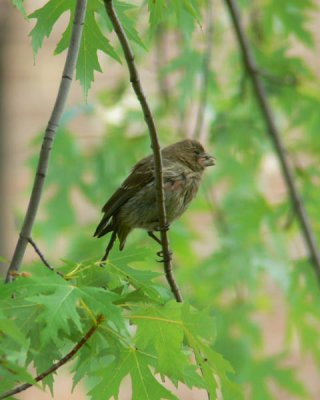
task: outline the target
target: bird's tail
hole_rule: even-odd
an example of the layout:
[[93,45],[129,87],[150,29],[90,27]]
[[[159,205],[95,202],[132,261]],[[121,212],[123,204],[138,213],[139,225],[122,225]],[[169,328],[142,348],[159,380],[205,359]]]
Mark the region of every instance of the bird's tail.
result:
[[113,246],[117,236],[117,231],[115,230],[113,230],[107,247],[106,248],[105,253],[101,260],[101,263],[104,264],[108,257],[109,253],[111,250]]
[[95,231],[93,236],[99,238],[110,232],[114,229],[112,221],[110,224],[109,221],[110,217],[104,216],[97,227]]

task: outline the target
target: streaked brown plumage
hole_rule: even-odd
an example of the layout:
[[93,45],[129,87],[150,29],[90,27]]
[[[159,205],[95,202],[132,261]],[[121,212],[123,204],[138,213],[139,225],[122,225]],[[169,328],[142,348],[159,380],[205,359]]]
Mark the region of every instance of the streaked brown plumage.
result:
[[[94,234],[98,238],[112,231],[112,234],[103,260],[106,260],[117,236],[120,242],[120,251],[124,248],[127,236],[135,228],[141,228],[147,230],[152,237],[157,240],[152,232],[159,228],[158,211],[156,196],[153,155],[150,155],[137,163],[130,174],[104,205],[102,211],[104,215]],[[167,219],[169,224],[183,213],[190,202],[196,196],[205,167],[214,165],[213,157],[207,154],[201,144],[195,140],[185,139],[162,149],[163,173]]]

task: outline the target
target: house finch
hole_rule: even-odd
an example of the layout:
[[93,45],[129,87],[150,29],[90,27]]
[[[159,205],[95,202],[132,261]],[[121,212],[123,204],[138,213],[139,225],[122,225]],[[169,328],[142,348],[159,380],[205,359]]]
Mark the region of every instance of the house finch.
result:
[[[137,163],[130,174],[104,205],[102,211],[104,215],[93,235],[99,238],[112,231],[112,234],[102,261],[106,260],[117,236],[120,242],[120,251],[124,248],[127,237],[134,228],[141,228],[147,230],[148,234],[160,243],[159,239],[152,233],[159,229],[159,221],[154,169],[154,157],[150,155]],[[168,146],[162,149],[164,191],[167,220],[168,224],[180,216],[197,193],[204,169],[215,164],[213,157],[206,153],[203,147],[198,141],[186,139]]]

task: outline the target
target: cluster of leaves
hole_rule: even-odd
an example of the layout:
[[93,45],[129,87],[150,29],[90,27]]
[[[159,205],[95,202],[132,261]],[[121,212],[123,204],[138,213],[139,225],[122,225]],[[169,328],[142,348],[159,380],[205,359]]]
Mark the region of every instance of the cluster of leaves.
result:
[[[296,375],[298,369],[285,367],[295,340],[299,340],[301,352],[295,358],[302,360],[311,355],[315,366],[319,367],[319,345],[317,339],[318,322],[319,285],[311,263],[304,251],[294,252],[297,246],[303,247],[298,225],[290,201],[283,190],[281,196],[276,196],[276,183],[272,182],[279,179],[279,167],[270,144],[264,123],[250,84],[250,78],[246,75],[237,43],[229,48],[227,54],[222,50],[220,32],[225,35],[225,23],[217,21],[214,54],[224,54],[223,71],[217,64],[213,79],[218,83],[214,89],[209,91],[208,107],[211,108],[210,140],[214,147],[218,162],[210,183],[214,202],[213,223],[220,239],[219,248],[200,264],[197,282],[201,287],[201,299],[195,284],[194,297],[200,304],[206,301],[215,309],[220,309],[217,349],[231,362],[238,374],[237,380],[250,387],[249,398],[269,399],[282,398],[274,388],[283,388],[290,398],[309,398],[310,394]],[[312,46],[312,34],[307,29],[307,17],[314,8],[314,2],[270,1],[264,2],[244,2],[242,11],[248,19],[246,32],[251,42],[261,72],[260,77],[267,91],[269,101],[274,110],[274,120],[278,126],[294,168],[304,202],[317,238],[320,244],[320,231],[318,222],[319,182],[315,177],[320,173],[316,161],[320,139],[313,124],[320,102],[318,81],[303,58],[292,54],[297,40],[304,46]],[[285,320],[283,328],[276,330],[271,326],[263,329],[257,322],[256,315],[265,315],[269,319],[280,307],[285,307],[280,318]],[[279,348],[267,352],[268,342],[276,335],[280,344]],[[185,279],[195,278],[191,271]]]
[[[102,52],[121,63],[121,58],[117,49],[113,47],[104,32],[112,30],[112,26],[107,16],[102,0],[90,0],[88,3],[84,27],[77,66],[77,71],[76,76],[83,88],[86,97],[93,81],[94,81],[94,71],[102,72],[98,57],[98,51]],[[55,49],[55,54],[59,54],[67,48],[69,44],[72,26],[72,22],[75,9],[75,0],[69,0],[64,1],[58,0],[50,0],[42,7],[31,13],[28,17],[23,4],[23,0],[13,0],[13,4],[20,10],[25,17],[38,20],[35,25],[30,34],[32,39],[32,45],[35,57],[43,44],[44,39],[49,36],[54,26],[60,17],[66,12],[70,13],[69,23]],[[177,21],[183,25],[184,18],[189,15],[189,19],[196,18],[199,22],[200,16],[196,2],[193,0],[175,0],[171,6],[164,0],[155,2],[153,1],[148,1],[148,8],[150,12],[150,30],[154,32],[159,23],[163,20],[174,14]],[[132,16],[136,17],[141,7],[121,1],[115,0],[113,3],[119,18],[129,39],[144,49],[146,48],[135,26],[135,20]]]
[[[32,362],[41,373],[80,339],[101,313],[106,317],[98,331],[79,353],[73,370],[75,383],[86,376],[92,398],[117,396],[120,383],[125,375],[131,375],[133,398],[162,398],[175,398],[154,377],[154,373],[188,385],[205,388],[216,398],[217,378],[225,400],[232,400],[240,396],[227,377],[231,364],[235,372],[230,379],[246,388],[247,399],[279,399],[278,388],[297,398],[307,399],[311,395],[292,367],[286,367],[294,340],[299,340],[301,362],[307,354],[319,368],[320,362],[318,331],[319,288],[310,263],[303,251],[292,257],[296,243],[300,244],[299,229],[286,194],[274,199],[273,188],[266,187],[266,164],[278,168],[248,77],[243,71],[242,61],[236,41],[225,46],[230,26],[227,16],[214,19],[213,55],[209,73],[205,110],[209,144],[214,150],[218,165],[205,177],[204,188],[185,216],[172,227],[170,234],[178,280],[185,297],[200,310],[209,308],[215,316],[216,326],[206,313],[198,312],[188,304],[174,304],[163,287],[155,284],[155,247],[145,247],[137,252],[137,245],[148,244],[144,234],[137,232],[130,237],[125,255],[136,262],[129,266],[114,248],[107,271],[83,260],[103,253],[103,242],[88,238],[95,222],[82,222],[73,201],[75,193],[97,208],[117,186],[135,161],[150,151],[141,113],[127,105],[129,83],[120,81],[113,93],[101,93],[98,100],[107,110],[119,106],[125,111],[120,123],[108,123],[106,136],[95,145],[83,145],[64,125],[57,136],[47,183],[47,195],[42,215],[34,230],[34,238],[48,244],[46,252],[49,258],[55,260],[54,248],[62,236],[67,244],[64,256],[80,263],[71,263],[60,269],[70,278],[66,281],[38,268],[31,278],[20,278],[10,289],[5,287],[2,292],[7,305],[0,319],[3,344],[1,348],[1,368],[7,378],[1,389],[9,388],[16,379],[31,381],[25,366]],[[244,0],[240,2],[247,21],[246,31],[252,45],[277,123],[293,163],[300,189],[316,235],[320,243],[318,157],[320,146],[318,127],[320,97],[317,78],[301,56],[292,54],[295,43],[313,48],[312,34],[307,28],[314,1]],[[176,140],[193,122],[189,117],[203,90],[199,84],[204,73],[202,51],[205,34],[197,22],[206,11],[204,2],[175,0],[170,8],[165,0],[147,2],[148,8],[117,1],[115,6],[129,38],[143,49],[149,47],[158,56],[159,51],[177,31],[182,33],[168,60],[163,59],[158,79],[169,81],[169,99],[159,96],[153,107],[163,143]],[[102,31],[111,29],[100,0],[90,0],[87,19],[87,46],[82,45],[77,73],[86,94],[93,79],[93,72],[101,69],[97,56],[98,49],[119,61],[121,52],[103,37]],[[38,20],[31,34],[35,53],[62,13],[69,10],[72,15],[74,2],[52,0],[31,15]],[[285,321],[283,330],[265,329],[256,316],[269,318],[282,308],[281,316]],[[214,232],[215,241],[208,244],[205,257],[186,243],[204,241]],[[282,336],[281,349],[266,350],[270,335]],[[69,25],[55,51],[60,52],[67,46],[70,29]],[[201,218],[204,213],[212,217],[198,230],[193,218]],[[52,325],[52,308],[62,299],[60,314]],[[202,374],[190,361],[193,356],[201,367]],[[52,344],[38,350],[38,341]],[[137,62],[147,62],[137,51]],[[146,15],[151,23],[144,32]],[[14,2],[22,10],[22,0]],[[52,376],[45,381],[52,387]],[[140,136],[126,133],[141,132]],[[23,320],[29,321],[26,329]]]
[[[234,398],[241,398],[237,391],[226,375],[232,371],[230,364],[211,348],[215,338],[215,320],[206,312],[199,312],[186,303],[175,303],[165,289],[153,281],[161,274],[134,269],[126,257],[108,262],[107,268],[101,268],[98,262],[78,264],[67,262],[59,270],[63,277],[38,265],[34,266],[31,275],[18,277],[12,285],[1,284],[1,350],[0,369],[1,373],[0,390],[4,391],[20,381],[35,382],[25,369],[31,362],[38,373],[44,372],[57,360],[62,358],[85,334],[91,326],[96,324],[99,315],[103,315],[103,321],[84,348],[76,354],[76,360],[73,366],[74,386],[84,378],[88,381],[90,399],[118,398],[120,384],[128,374],[132,379],[132,399],[178,399],[162,385],[167,377],[176,385],[181,382],[191,387],[206,388],[215,399],[217,389],[234,393]],[[53,374],[43,381],[53,390]],[[193,362],[194,356],[203,371]],[[156,374],[162,378],[162,383],[156,379]]]

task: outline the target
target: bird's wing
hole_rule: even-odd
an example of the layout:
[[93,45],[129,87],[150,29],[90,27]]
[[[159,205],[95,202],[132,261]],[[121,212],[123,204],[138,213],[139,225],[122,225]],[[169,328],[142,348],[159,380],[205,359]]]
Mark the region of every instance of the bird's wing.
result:
[[150,156],[143,159],[136,164],[130,174],[125,180],[120,187],[116,190],[103,207],[101,211],[105,213],[105,217],[108,219],[127,201],[149,183],[154,179],[154,170],[152,161],[153,157]]
[[[111,219],[127,201],[147,185],[154,181],[154,169],[153,156],[150,156],[138,162],[134,167],[132,171],[122,184],[113,194],[102,208],[102,212],[104,213],[103,217],[96,230],[94,236],[100,237],[111,231],[115,228]],[[163,173],[164,183],[170,182],[170,183],[178,177],[184,176],[183,172],[180,171],[179,164],[172,164],[172,162],[169,158],[165,157],[163,159]]]

